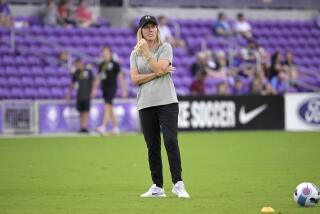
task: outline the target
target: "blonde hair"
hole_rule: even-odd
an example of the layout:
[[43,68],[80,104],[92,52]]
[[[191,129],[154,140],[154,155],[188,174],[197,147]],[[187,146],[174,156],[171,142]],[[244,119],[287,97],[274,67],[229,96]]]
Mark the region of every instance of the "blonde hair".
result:
[[[162,43],[160,31],[158,28],[158,25],[157,27],[157,32],[156,41],[156,45],[155,49],[157,50],[161,45],[162,47],[163,41]],[[142,32],[142,28],[143,27],[139,28],[136,34],[137,44],[143,37]],[[142,53],[138,53],[136,54],[140,54]]]

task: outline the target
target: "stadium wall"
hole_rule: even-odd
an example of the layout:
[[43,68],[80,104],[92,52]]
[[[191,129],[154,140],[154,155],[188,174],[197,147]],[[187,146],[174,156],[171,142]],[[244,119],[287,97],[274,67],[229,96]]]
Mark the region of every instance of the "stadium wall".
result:
[[302,93],[300,94],[289,94],[285,95],[285,119],[286,117],[285,124],[286,130],[293,131],[305,131],[320,130],[320,93]]
[[[5,134],[50,134],[73,133],[78,132],[79,128],[79,112],[77,111],[75,101],[59,100],[39,100],[35,101],[27,100],[4,100],[0,102],[0,133]],[[135,99],[115,99],[114,106],[114,111],[122,132],[137,132],[140,130],[136,105]],[[91,104],[90,113],[89,129],[93,130],[100,125],[103,116],[104,104],[104,100],[93,100]]]
[[[182,131],[199,131],[240,130],[276,130],[299,131],[320,131],[320,93],[298,93],[296,94],[287,94],[283,96],[225,96],[221,97],[213,96],[194,97],[190,96],[184,97],[179,97],[179,106],[180,106],[178,127]],[[29,100],[4,100],[0,102],[0,133],[5,134],[56,134],[77,132],[79,128],[79,117],[74,101],[56,100],[31,101]],[[115,99],[115,112],[122,132],[140,132],[140,127],[138,115],[135,99]],[[103,100],[93,100],[90,112],[90,129],[93,130],[100,124],[103,112]]]
[[191,131],[226,130],[284,130],[284,96],[263,96],[251,95],[249,96],[202,96],[204,97],[197,96],[179,97],[179,103],[180,107],[179,112],[179,126],[180,130]]

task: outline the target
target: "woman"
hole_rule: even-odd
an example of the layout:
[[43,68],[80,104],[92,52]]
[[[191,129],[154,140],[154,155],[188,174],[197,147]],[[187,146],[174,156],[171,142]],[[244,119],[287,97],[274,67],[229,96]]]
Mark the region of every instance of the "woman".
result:
[[96,96],[98,87],[101,81],[101,88],[103,93],[103,97],[105,102],[103,119],[101,124],[96,130],[99,134],[103,134],[105,132],[108,121],[111,119],[112,125],[112,134],[120,134],[120,129],[119,129],[117,120],[113,110],[113,100],[116,94],[117,88],[118,86],[117,81],[119,77],[122,91],[122,97],[126,97],[126,90],[125,79],[121,71],[119,63],[113,60],[112,55],[112,51],[110,47],[105,47],[102,51],[103,61],[99,64],[99,68],[97,77],[96,77],[91,97],[93,98]]
[[278,74],[283,68],[282,62],[282,58],[281,53],[277,51],[278,52],[275,52],[272,56],[271,60],[270,73],[269,79],[271,80],[273,77],[278,75]]
[[137,35],[137,44],[131,54],[130,59],[130,72],[132,83],[139,85],[139,89],[137,97],[137,105],[142,129],[148,150],[149,163],[153,184],[147,192],[141,195],[141,197],[166,197],[163,187],[163,179],[162,168],[160,130],[162,130],[165,147],[167,151],[172,179],[173,185],[172,192],[179,197],[189,198],[189,194],[186,191],[181,176],[181,162],[177,136],[178,114],[178,102],[171,74],[176,69],[171,66],[172,62],[172,47],[167,43],[162,43],[160,37],[160,33],[158,29],[158,25],[154,16],[146,15],[140,19]]
[[289,83],[292,85],[294,85],[298,77],[298,72],[294,62],[293,56],[292,52],[288,50],[287,52],[286,50],[285,56],[284,69],[288,77]]
[[61,0],[58,5],[58,9],[57,10],[58,14],[57,15],[58,21],[61,25],[65,26],[65,27],[69,25],[76,26],[76,24],[75,20],[72,19],[72,10],[70,0]]
[[44,14],[43,20],[46,25],[51,26],[55,26],[57,23],[57,8],[55,2],[52,0],[47,0],[45,5]]
[[91,12],[87,7],[85,4],[85,0],[80,0],[79,3],[78,7],[76,9],[75,13],[76,19],[81,27],[87,27],[93,24],[93,16]]

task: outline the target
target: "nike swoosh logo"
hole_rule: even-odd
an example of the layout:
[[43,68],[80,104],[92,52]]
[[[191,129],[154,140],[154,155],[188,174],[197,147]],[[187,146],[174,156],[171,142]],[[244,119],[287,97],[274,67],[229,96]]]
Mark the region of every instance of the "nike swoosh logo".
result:
[[256,117],[261,113],[267,108],[267,104],[265,104],[263,105],[258,107],[246,113],[245,110],[245,106],[241,106],[241,108],[239,114],[239,119],[240,123],[244,125],[248,123]]

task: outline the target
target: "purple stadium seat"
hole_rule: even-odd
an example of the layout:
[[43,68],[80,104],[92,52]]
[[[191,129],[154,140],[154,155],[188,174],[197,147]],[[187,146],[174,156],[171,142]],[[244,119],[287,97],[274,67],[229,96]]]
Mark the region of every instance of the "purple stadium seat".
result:
[[97,22],[100,27],[109,27],[110,25],[109,21],[104,17],[103,16],[99,16],[97,19]]
[[180,87],[176,89],[177,94],[182,96],[186,96],[186,95],[190,94],[190,91],[188,87]]
[[61,77],[59,81],[60,81],[61,87],[68,87],[71,83],[71,77]]
[[26,76],[23,76],[21,80],[21,86],[25,87],[28,86],[34,86],[34,79],[30,77]]
[[10,95],[10,90],[7,86],[6,88],[0,87],[0,99],[8,99]]
[[53,51],[53,48],[48,46],[42,46],[40,50],[39,50],[42,54],[47,55],[52,55]]
[[19,74],[18,70],[16,66],[6,66],[4,70],[3,70],[5,75],[8,77],[14,76],[18,76]]
[[60,66],[62,67],[52,67],[57,73],[59,76],[68,76],[69,78],[70,73],[66,67]]
[[183,84],[183,86],[189,88],[193,80],[193,78],[187,75],[183,76],[181,80],[180,80]]
[[61,84],[58,77],[49,76],[47,79],[47,85],[50,86],[60,86]]
[[19,66],[18,68],[18,72],[20,76],[30,76],[31,74],[30,67],[26,66]]
[[71,27],[67,28],[66,28],[63,33],[63,35],[70,36],[77,36],[78,34],[77,28]]
[[51,97],[54,98],[60,98],[60,99],[64,97],[65,95],[65,94],[64,90],[58,87],[52,87],[51,90]]
[[24,89],[24,98],[27,99],[34,99],[38,98],[37,95],[37,89],[36,89],[32,87],[28,87]]
[[181,64],[185,69],[190,70],[191,66],[194,62],[194,60],[195,62],[194,57],[192,57],[186,56],[188,57],[183,57],[179,60],[181,60]]
[[34,82],[35,86],[39,86],[37,87],[43,86],[45,86],[49,83],[47,83],[47,79],[44,77],[42,77],[38,76],[34,78]]
[[0,54],[3,56],[11,53],[10,47],[6,45],[1,44],[0,49]]
[[110,30],[110,28],[107,28],[104,27],[96,29],[97,35],[103,36],[107,36],[109,34]]
[[0,28],[0,35],[9,35],[10,33],[10,29],[8,28]]
[[29,33],[35,35],[35,36],[40,35],[44,34],[43,33],[43,27],[39,26],[33,26],[29,27]]
[[34,56],[29,56],[27,59],[28,65],[35,65],[40,66],[42,64],[40,59]]
[[15,65],[15,57],[14,57],[10,55],[6,55],[8,56],[3,56],[3,64],[8,65]]
[[212,95],[216,94],[217,89],[216,85],[208,85],[210,86],[206,85],[205,86],[205,94],[208,95]]
[[25,94],[24,96],[24,92],[23,88],[15,87],[11,88],[11,89],[9,93],[11,94],[9,94],[9,98],[14,99],[20,99],[24,98]]
[[186,49],[185,48],[175,47],[174,49],[173,47],[173,52],[175,57],[187,56],[188,54]]
[[35,76],[39,76],[43,75],[42,68],[43,67],[37,66],[32,66],[30,70],[31,74],[31,75],[37,77]]
[[37,89],[38,97],[39,98],[43,98],[45,99],[50,98],[51,93],[49,89],[45,87],[40,87]]
[[205,83],[205,85],[210,86],[216,86],[222,82],[224,82],[224,80],[219,78],[213,78],[215,79],[211,78],[206,78]]
[[43,68],[43,71],[42,71],[45,76],[52,76],[56,75],[57,71],[55,67],[51,66],[47,66]]
[[3,87],[7,87],[8,85],[8,81],[6,77],[4,77],[0,76],[0,87],[2,88]]
[[21,79],[19,77],[11,76],[8,78],[8,85],[11,86],[20,86],[21,84]]

